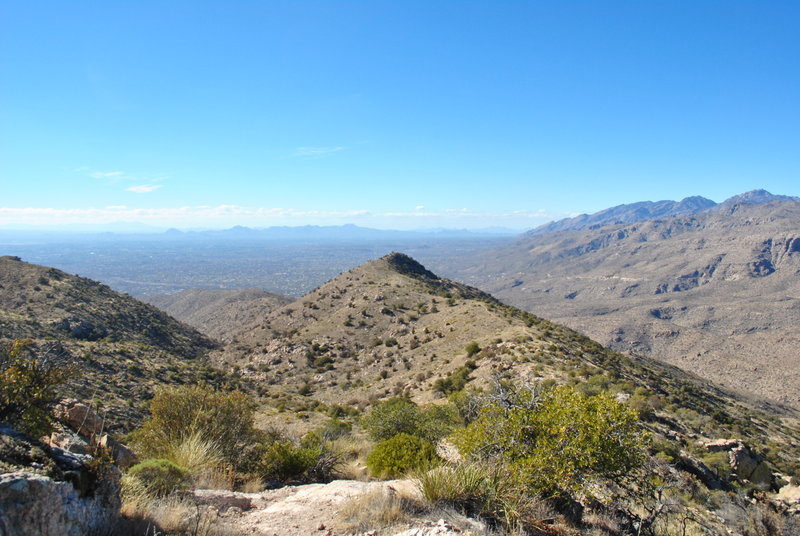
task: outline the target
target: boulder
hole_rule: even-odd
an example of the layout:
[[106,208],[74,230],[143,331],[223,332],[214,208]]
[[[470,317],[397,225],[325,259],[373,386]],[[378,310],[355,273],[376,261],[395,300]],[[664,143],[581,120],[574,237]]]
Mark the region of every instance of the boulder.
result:
[[771,467],[762,457],[755,455],[743,441],[739,439],[719,439],[704,443],[704,447],[711,452],[729,452],[729,464],[739,480],[746,480],[761,487],[771,487],[773,479]]
[[103,428],[103,423],[92,408],[73,399],[64,399],[59,402],[53,410],[55,418],[83,437],[88,438],[100,433]]
[[98,439],[98,446],[105,449],[110,449],[116,466],[123,471],[128,468],[139,463],[139,460],[130,448],[112,438],[107,434],[105,434]]
[[729,451],[731,467],[739,479],[747,480],[761,487],[767,487],[771,486],[772,480],[772,472],[767,462],[759,456],[754,455],[746,445],[742,444]]
[[703,444],[704,448],[711,452],[720,452],[729,451],[735,448],[743,445],[742,441],[738,439],[718,439],[716,440],[710,441]]

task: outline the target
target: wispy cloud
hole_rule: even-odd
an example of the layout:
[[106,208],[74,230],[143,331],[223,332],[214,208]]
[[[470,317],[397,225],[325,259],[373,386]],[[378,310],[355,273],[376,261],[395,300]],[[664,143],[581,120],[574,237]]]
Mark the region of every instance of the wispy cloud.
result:
[[150,193],[162,187],[164,185],[157,185],[146,184],[142,185],[138,185],[127,188],[124,190],[131,192],[139,194]]
[[291,158],[309,158],[313,159],[325,157],[345,149],[343,146],[336,146],[334,147],[299,147],[295,149],[293,153],[288,156]]
[[124,172],[118,171],[112,171],[110,172],[95,172],[89,173],[89,177],[97,179],[117,178],[122,176]]

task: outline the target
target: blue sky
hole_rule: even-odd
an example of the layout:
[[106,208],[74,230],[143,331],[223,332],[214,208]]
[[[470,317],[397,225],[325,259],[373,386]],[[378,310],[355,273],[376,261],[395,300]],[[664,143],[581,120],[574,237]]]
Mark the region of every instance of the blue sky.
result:
[[800,2],[674,1],[443,2],[431,1],[298,2],[66,1],[6,0],[0,4],[0,225],[135,222],[158,226],[209,227],[353,223],[386,228],[505,226],[524,229],[572,213],[592,212],[621,203],[702,195],[717,201],[757,187],[783,194],[800,195]]

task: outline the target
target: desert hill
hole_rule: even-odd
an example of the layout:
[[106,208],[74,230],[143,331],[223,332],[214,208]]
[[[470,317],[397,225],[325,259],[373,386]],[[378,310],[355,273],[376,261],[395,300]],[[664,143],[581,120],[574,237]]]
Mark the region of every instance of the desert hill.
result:
[[0,340],[4,343],[16,339],[27,339],[41,345],[57,343],[70,355],[80,373],[69,382],[65,393],[87,403],[94,401],[100,405],[101,412],[107,412],[109,426],[113,429],[128,429],[143,416],[146,403],[157,386],[191,383],[201,380],[217,382],[221,379],[220,373],[210,368],[204,356],[218,344],[152,306],[113,291],[105,285],[55,269],[23,262],[18,257],[0,257]]
[[[396,252],[345,273],[295,302],[276,310],[261,320],[232,335],[232,343],[212,355],[215,362],[238,370],[281,410],[292,409],[302,412],[313,407],[339,405],[363,408],[390,396],[405,395],[421,403],[432,402],[466,385],[485,387],[502,374],[530,384],[543,381],[584,385],[584,389],[617,389],[653,401],[659,400],[674,407],[671,416],[663,415],[660,426],[663,432],[680,430],[687,438],[741,436],[756,438],[759,443],[768,437],[789,449],[799,447],[796,437],[800,432],[784,428],[775,415],[796,424],[797,413],[784,407],[763,405],[773,417],[755,411],[727,392],[681,369],[643,358],[633,359],[609,350],[577,332],[502,303],[478,289],[438,277],[411,258]],[[700,424],[700,415],[715,415],[723,425]],[[686,408],[682,417],[675,417],[677,408]]]
[[225,290],[221,289],[193,289],[166,296],[149,296],[144,300],[209,336],[224,341],[225,335],[243,325],[247,325],[264,316],[273,310],[292,301],[292,298],[258,289]]
[[[800,370],[797,366],[797,349],[800,339],[795,328],[800,314],[800,203],[791,198],[760,204],[727,202],[691,216],[604,225],[596,228],[524,235],[516,244],[476,255],[472,267],[448,266],[448,273],[488,291],[507,302],[576,329],[617,350],[652,356],[696,373],[728,387],[800,407]],[[769,199],[755,192],[740,196],[744,201]]]

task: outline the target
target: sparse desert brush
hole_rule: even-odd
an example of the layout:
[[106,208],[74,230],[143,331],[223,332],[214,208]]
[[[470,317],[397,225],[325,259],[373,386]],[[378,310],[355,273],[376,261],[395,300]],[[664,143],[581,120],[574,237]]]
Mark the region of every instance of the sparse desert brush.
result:
[[200,507],[188,498],[173,495],[168,497],[155,499],[147,496],[140,497],[136,500],[126,496],[122,506],[120,518],[112,533],[116,536],[144,536],[153,535],[186,536],[234,536],[238,533],[231,530],[219,522],[216,512],[206,507]]
[[508,529],[516,527],[522,519],[529,517],[532,504],[537,500],[528,495],[525,487],[520,485],[509,470],[505,466],[488,463],[467,463],[449,464],[416,473],[415,480],[426,503],[431,507],[450,507],[469,515],[478,515],[500,523]]

